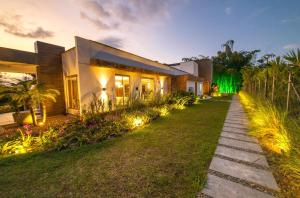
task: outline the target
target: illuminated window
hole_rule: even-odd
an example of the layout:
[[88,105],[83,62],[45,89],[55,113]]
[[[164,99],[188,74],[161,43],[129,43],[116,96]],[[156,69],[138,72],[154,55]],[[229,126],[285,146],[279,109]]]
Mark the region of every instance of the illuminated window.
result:
[[66,77],[67,83],[68,102],[68,106],[70,109],[74,109],[78,110],[79,108],[79,101],[78,88],[78,84],[77,75],[71,75],[73,76],[68,76]]
[[154,80],[149,78],[143,78],[141,79],[142,87],[142,99],[147,100],[153,98],[154,94]]
[[117,105],[125,105],[127,103],[130,93],[130,80],[129,76],[117,75],[115,76],[116,98]]

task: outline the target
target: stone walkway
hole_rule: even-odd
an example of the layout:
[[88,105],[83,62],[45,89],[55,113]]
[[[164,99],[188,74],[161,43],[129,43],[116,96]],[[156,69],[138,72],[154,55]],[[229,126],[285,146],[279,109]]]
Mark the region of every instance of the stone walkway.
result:
[[247,135],[247,128],[248,120],[240,102],[238,96],[234,96],[231,103],[224,125],[218,145],[208,171],[208,180],[206,185],[202,192],[198,195],[199,197],[232,198],[245,198],[243,197],[252,198],[265,198],[274,197],[279,190],[279,188],[270,170],[266,159],[261,148],[256,139]]

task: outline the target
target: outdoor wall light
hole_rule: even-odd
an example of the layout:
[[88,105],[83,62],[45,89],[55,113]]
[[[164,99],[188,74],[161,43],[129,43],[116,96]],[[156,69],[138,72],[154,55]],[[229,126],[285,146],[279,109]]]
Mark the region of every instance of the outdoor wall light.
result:
[[137,92],[139,88],[137,87],[135,89]]
[[106,88],[102,88],[102,91],[106,91]]

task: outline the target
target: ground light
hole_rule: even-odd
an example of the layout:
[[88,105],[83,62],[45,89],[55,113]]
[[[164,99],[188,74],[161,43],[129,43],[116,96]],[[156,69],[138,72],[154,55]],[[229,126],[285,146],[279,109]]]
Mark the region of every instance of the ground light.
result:
[[136,127],[142,126],[144,123],[141,117],[135,117],[132,122],[133,122],[133,126]]

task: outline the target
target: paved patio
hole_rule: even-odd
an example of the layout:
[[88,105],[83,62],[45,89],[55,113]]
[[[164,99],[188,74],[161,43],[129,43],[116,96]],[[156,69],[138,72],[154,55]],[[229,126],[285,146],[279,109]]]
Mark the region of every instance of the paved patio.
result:
[[209,167],[208,180],[206,185],[202,192],[198,195],[199,197],[232,198],[257,198],[255,197],[265,198],[274,197],[279,190],[279,188],[269,168],[269,166],[261,148],[256,139],[247,135],[247,130],[248,120],[240,102],[238,96],[234,96],[231,103],[224,125],[215,154]]

